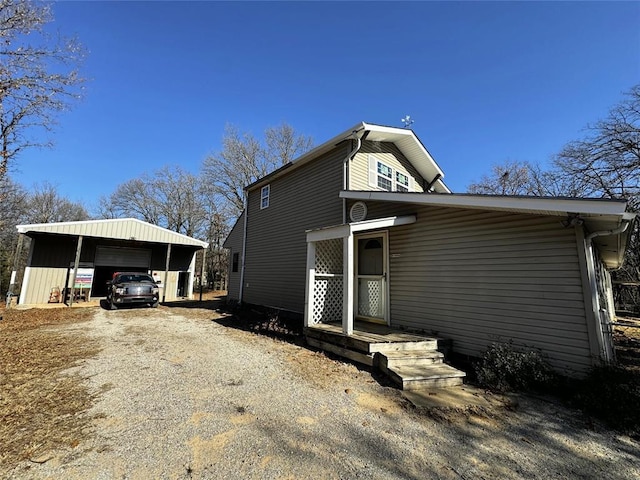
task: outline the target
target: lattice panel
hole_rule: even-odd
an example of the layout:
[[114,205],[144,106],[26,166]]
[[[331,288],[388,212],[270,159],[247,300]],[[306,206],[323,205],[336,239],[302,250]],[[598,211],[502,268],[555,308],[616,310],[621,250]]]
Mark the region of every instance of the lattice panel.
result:
[[316,243],[316,260],[315,262],[316,274],[343,274],[343,243],[342,239],[332,239],[330,240],[321,241]]
[[382,289],[381,280],[372,280],[360,279],[359,283],[358,308],[358,313],[364,316],[382,318],[383,316]]
[[312,321],[314,324],[340,320],[342,317],[342,308],[343,284],[342,277],[331,277],[327,278],[316,278],[314,287],[313,312],[313,316]]

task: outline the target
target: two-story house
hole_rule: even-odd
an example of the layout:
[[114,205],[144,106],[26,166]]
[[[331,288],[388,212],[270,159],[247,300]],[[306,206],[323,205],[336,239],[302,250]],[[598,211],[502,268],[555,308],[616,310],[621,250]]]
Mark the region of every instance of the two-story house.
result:
[[477,357],[494,341],[540,349],[554,367],[570,374],[583,374],[595,363],[614,360],[610,323],[614,312],[609,270],[621,267],[634,215],[626,212],[626,202],[613,200],[452,194],[443,182],[444,174],[412,130],[359,123],[297,159],[246,187],[246,207],[224,244],[232,252],[228,295],[231,300],[293,312],[303,316],[307,328],[338,323],[345,347],[354,333],[354,321],[361,325],[383,325],[397,330],[424,332],[452,340],[455,353]]

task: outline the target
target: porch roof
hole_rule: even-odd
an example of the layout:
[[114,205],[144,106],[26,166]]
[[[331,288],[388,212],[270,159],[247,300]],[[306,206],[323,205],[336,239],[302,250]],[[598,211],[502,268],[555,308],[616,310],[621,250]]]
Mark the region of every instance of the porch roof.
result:
[[[577,217],[579,222],[584,225],[588,233],[599,232],[592,240],[598,247],[602,257],[608,268],[620,268],[623,262],[624,254],[632,228],[628,227],[622,232],[615,232],[627,223],[632,223],[636,217],[635,213],[626,212],[627,202],[623,200],[556,197],[505,196],[493,195],[421,193],[404,192],[354,191],[340,191],[340,197],[353,200],[389,202],[446,207],[451,208],[488,210],[535,215],[563,217],[568,222]],[[573,226],[572,222],[566,226]]]
[[396,216],[349,223],[309,230],[306,231],[307,235],[307,242],[311,242],[335,239],[348,237],[354,233],[371,230],[415,223],[416,219],[416,215],[405,215],[403,216]]

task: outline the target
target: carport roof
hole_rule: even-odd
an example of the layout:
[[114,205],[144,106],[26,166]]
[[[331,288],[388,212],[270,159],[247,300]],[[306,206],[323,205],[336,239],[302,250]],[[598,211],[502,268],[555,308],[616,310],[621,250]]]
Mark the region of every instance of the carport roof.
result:
[[125,218],[121,219],[111,219],[53,223],[17,225],[17,231],[30,237],[30,234],[39,233],[58,235],[65,235],[117,239],[144,242],[191,246],[202,248],[207,248],[209,243],[133,218]]

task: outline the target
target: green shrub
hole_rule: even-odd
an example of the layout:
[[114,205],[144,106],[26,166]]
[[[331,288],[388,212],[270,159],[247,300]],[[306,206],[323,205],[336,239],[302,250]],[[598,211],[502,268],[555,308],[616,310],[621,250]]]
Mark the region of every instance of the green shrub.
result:
[[531,350],[521,351],[514,349],[511,343],[492,344],[486,351],[479,362],[475,366],[475,372],[479,383],[483,386],[492,390],[503,392],[514,391],[522,391],[546,389],[555,381],[555,375],[552,369],[545,360],[541,352],[537,350]]

